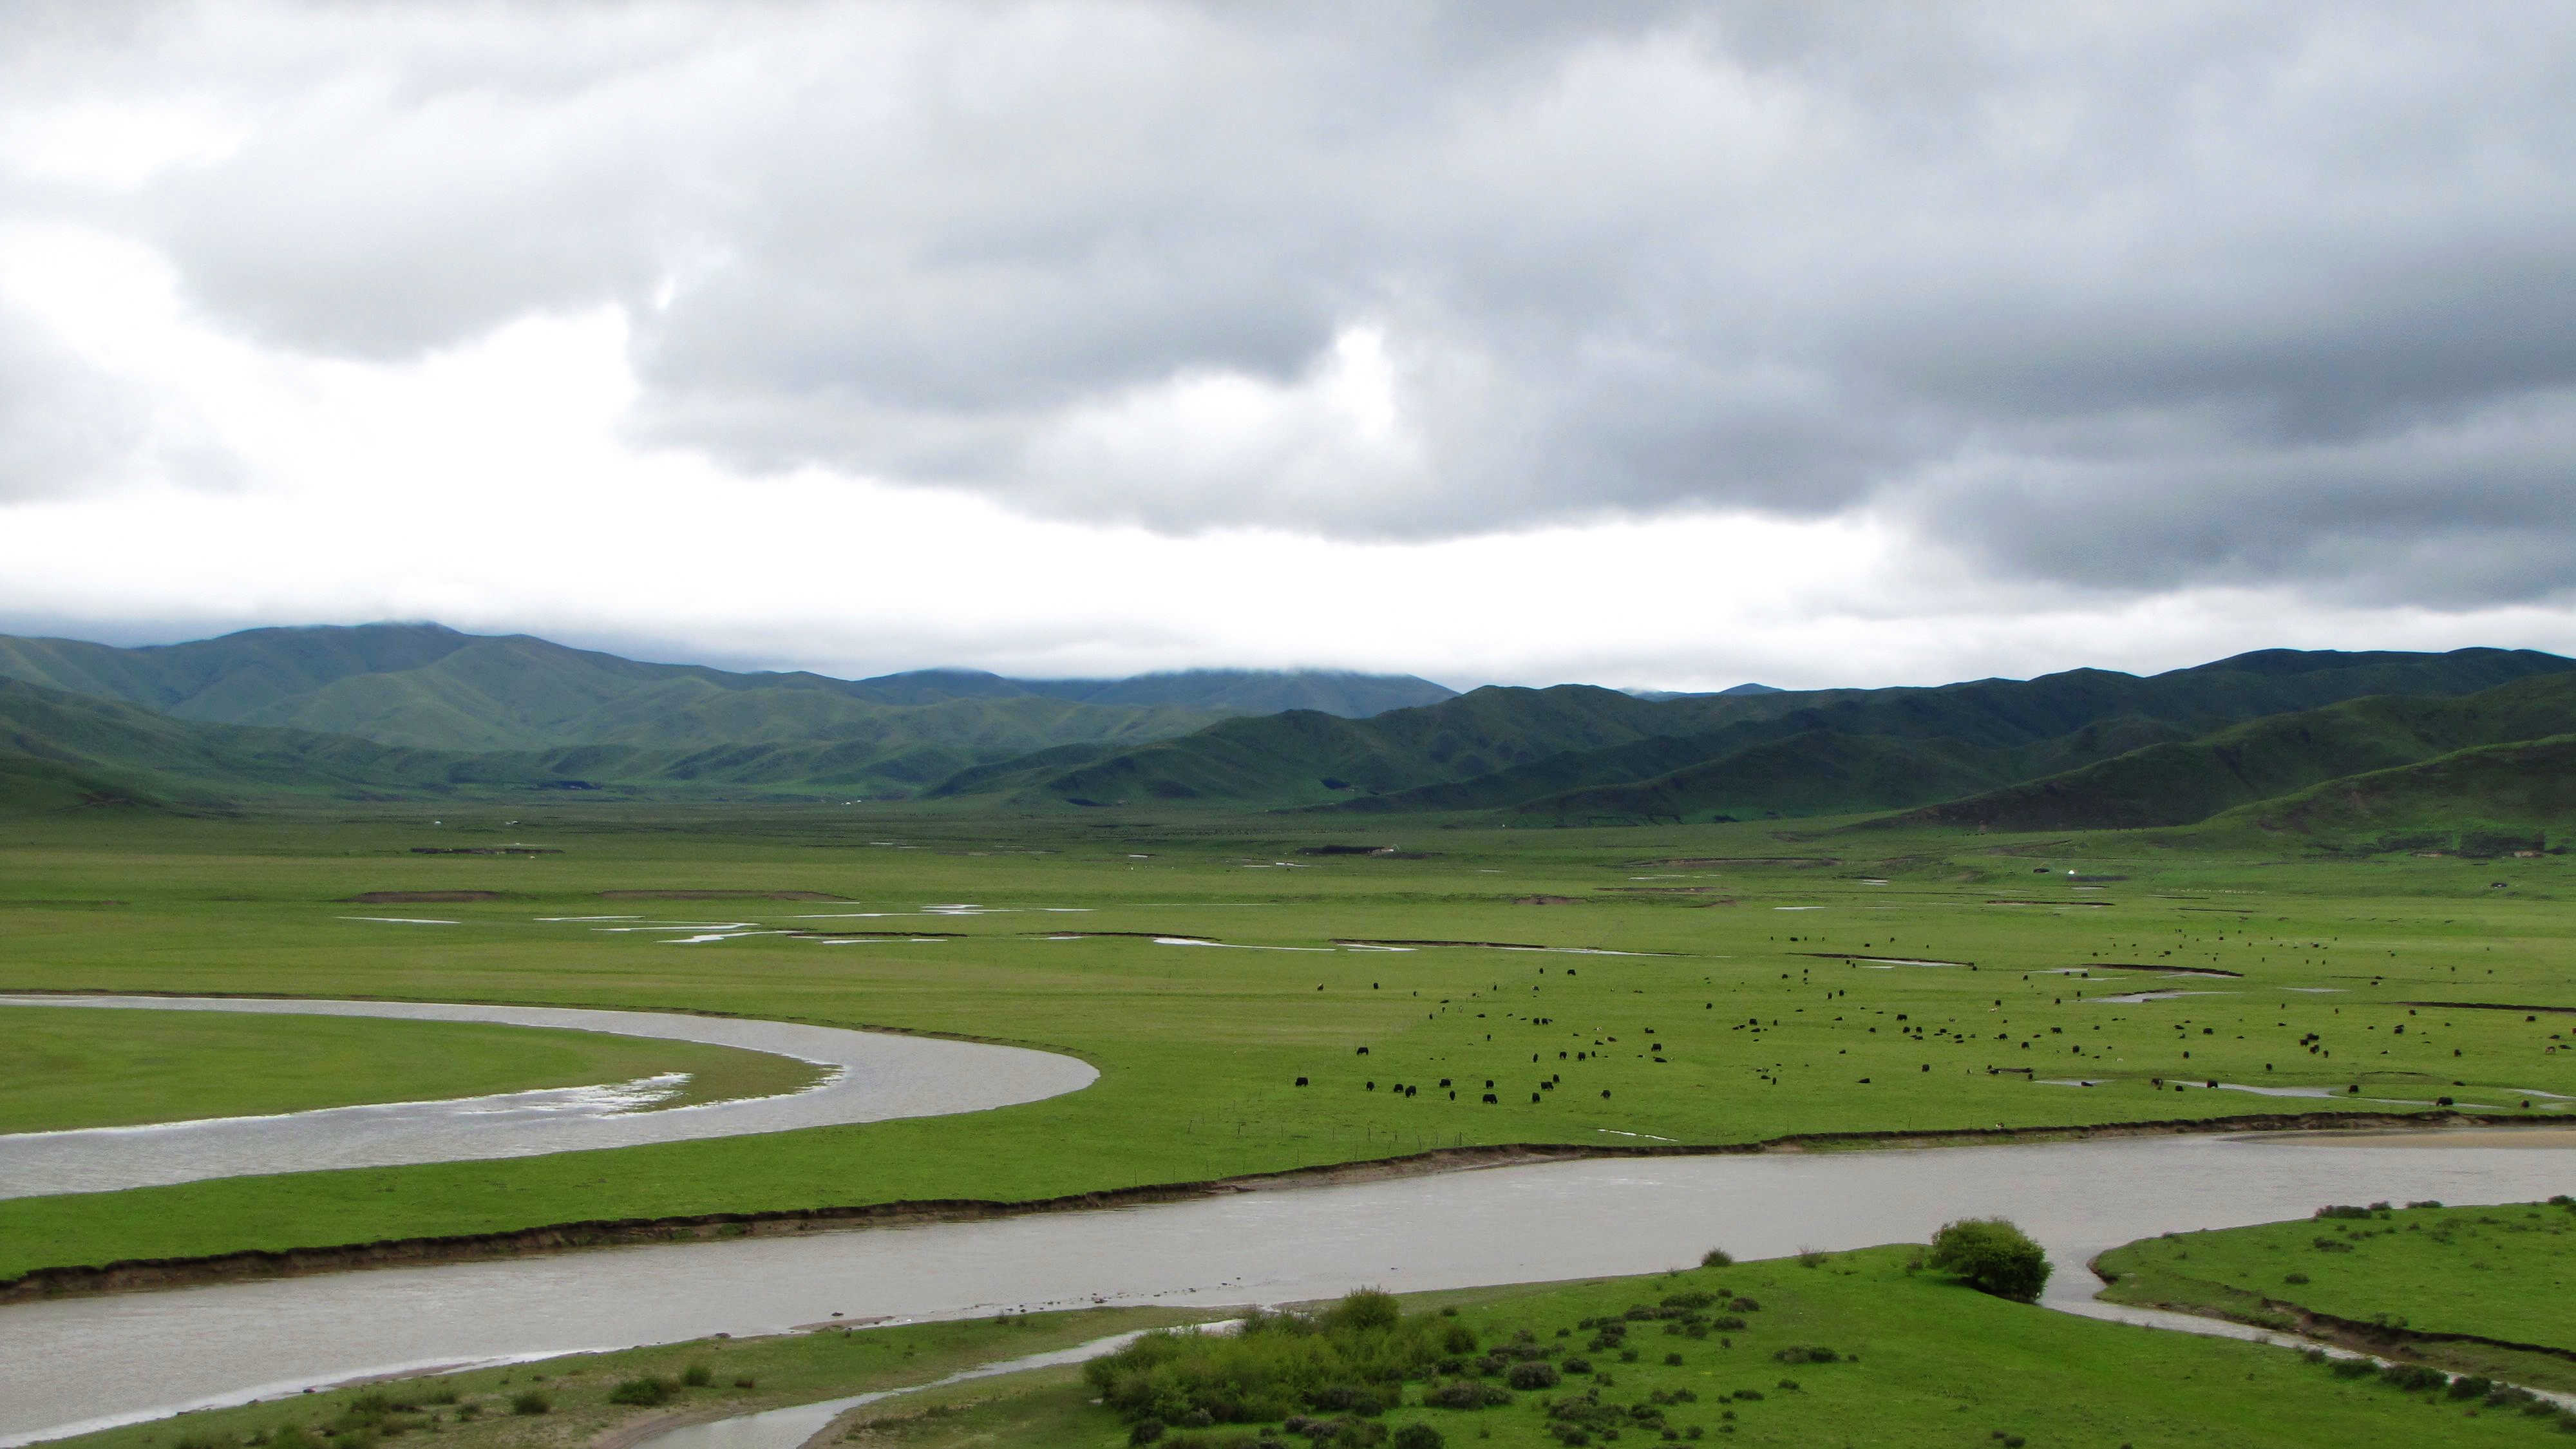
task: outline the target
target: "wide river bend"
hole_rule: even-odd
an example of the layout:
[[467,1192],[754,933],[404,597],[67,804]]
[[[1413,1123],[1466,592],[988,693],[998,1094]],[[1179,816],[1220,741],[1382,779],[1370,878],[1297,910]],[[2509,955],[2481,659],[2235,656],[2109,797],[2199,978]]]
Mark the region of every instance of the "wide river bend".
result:
[[1098,1079],[1096,1068],[1069,1056],[1023,1048],[802,1024],[684,1014],[523,1006],[258,998],[0,995],[0,1006],[350,1016],[545,1027],[704,1043],[788,1056],[831,1069],[820,1084],[799,1092],[651,1111],[636,1111],[636,1094],[600,1086],[123,1127],[0,1135],[0,1198],[113,1190],[234,1176],[510,1157],[978,1111],[1070,1093]]
[[2432,1199],[2458,1204],[2531,1200],[2576,1190],[2576,1151],[2515,1136],[2466,1133],[2434,1140],[2343,1134],[2121,1138],[2036,1145],[1584,1161],[1235,1195],[1151,1207],[578,1252],[511,1260],[361,1272],[0,1307],[0,1362],[10,1366],[0,1445],[378,1372],[792,1328],[833,1318],[932,1318],[1098,1302],[1219,1305],[1316,1299],[1370,1284],[1400,1291],[1649,1272],[1692,1263],[1712,1245],[1746,1258],[1922,1239],[1951,1217],[2001,1213],[2035,1233],[2059,1267],[2048,1300],[2081,1311],[2096,1285],[2082,1266],[2096,1252],[2148,1234],[2303,1217],[2324,1203]]

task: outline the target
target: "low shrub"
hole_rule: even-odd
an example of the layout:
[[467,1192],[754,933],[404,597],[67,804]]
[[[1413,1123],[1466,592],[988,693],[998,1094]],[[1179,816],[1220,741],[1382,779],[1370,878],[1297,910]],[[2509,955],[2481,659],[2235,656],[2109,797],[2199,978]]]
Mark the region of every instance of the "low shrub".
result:
[[[1296,1417],[1342,1435],[1383,1436],[1383,1426],[1352,1429],[1399,1402],[1403,1383],[1466,1372],[1508,1373],[1514,1358],[1543,1353],[1535,1344],[1516,1345],[1490,1359],[1470,1361],[1477,1339],[1465,1323],[1431,1313],[1407,1318],[1390,1294],[1362,1290],[1317,1313],[1257,1313],[1246,1319],[1239,1333],[1223,1337],[1183,1332],[1148,1333],[1117,1353],[1087,1363],[1083,1375],[1105,1404],[1133,1424],[1149,1419],[1184,1427],[1198,1414],[1211,1424],[1250,1424]],[[1310,1419],[1299,1411],[1340,1414],[1341,1420]]]
[[534,1390],[525,1390],[512,1395],[510,1407],[513,1414],[524,1416],[542,1415],[548,1413],[551,1407],[550,1399],[542,1392]]
[[2389,1386],[2410,1392],[2442,1388],[2448,1384],[2448,1375],[2424,1365],[2391,1363],[2380,1370],[2380,1379]]
[[671,1380],[657,1376],[647,1375],[621,1381],[612,1388],[607,1397],[609,1403],[633,1406],[656,1406],[669,1402],[677,1392],[677,1385]]
[[1512,1403],[1512,1394],[1503,1387],[1461,1379],[1427,1389],[1422,1396],[1426,1406],[1460,1410],[1472,1410]]
[[1841,1355],[1833,1348],[1822,1346],[1789,1346],[1776,1351],[1773,1356],[1775,1360],[1786,1364],[1833,1363],[1840,1361]]
[[1542,1360],[1526,1360],[1512,1365],[1506,1376],[1506,1382],[1511,1388],[1521,1390],[1535,1390],[1553,1387],[1560,1383],[1562,1377],[1555,1366]]
[[1390,1440],[1391,1449],[1445,1449],[1445,1438],[1437,1429],[1427,1424],[1413,1423],[1397,1429]]
[[713,1384],[713,1374],[710,1367],[702,1363],[692,1363],[683,1370],[680,1381],[683,1385],[691,1387],[705,1387]]
[[1957,1276],[1978,1290],[2018,1302],[2035,1302],[2052,1271],[2040,1245],[2006,1219],[1959,1219],[1943,1226],[1933,1237],[1928,1261],[1934,1268]]
[[1724,1249],[1712,1248],[1703,1255],[1701,1262],[1702,1268],[1712,1268],[1732,1266],[1735,1261]]

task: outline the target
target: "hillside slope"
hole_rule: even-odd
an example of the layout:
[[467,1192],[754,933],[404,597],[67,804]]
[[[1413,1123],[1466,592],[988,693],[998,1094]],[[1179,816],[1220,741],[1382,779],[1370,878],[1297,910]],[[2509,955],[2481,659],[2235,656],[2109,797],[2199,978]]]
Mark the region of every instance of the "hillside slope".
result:
[[2193,833],[2214,838],[2253,832],[2269,835],[2291,834],[2368,849],[2442,850],[2482,856],[2564,846],[2576,829],[2576,733],[2472,748],[2399,768],[2347,776],[2227,811],[2195,827]]
[[1768,700],[1643,701],[1618,691],[1577,684],[1541,689],[1486,687],[1439,704],[1350,721],[1306,710],[1223,722],[1193,734],[1063,770],[992,771],[941,785],[934,795],[1020,793],[1032,799],[1078,804],[1158,801],[1253,806],[1328,802],[1355,793],[1388,793],[1428,782],[1466,780],[1565,752],[1594,750],[1703,727],[1730,711],[1759,712]]
[[2576,730],[2576,674],[2541,675],[2461,698],[2373,697],[2259,719],[2187,741],[2154,745],[2083,768],[1908,812],[1884,822],[1891,825],[1936,824],[2023,830],[2130,828],[2179,825],[2346,776],[2407,766],[2467,748],[2533,739]]
[[148,708],[183,720],[304,730],[420,749],[518,756],[496,768],[541,774],[559,767],[548,752],[579,750],[590,773],[637,780],[725,780],[899,794],[972,767],[1075,744],[1139,745],[1185,734],[1237,713],[1294,706],[1354,714],[1448,698],[1451,692],[1421,679],[1312,671],[1203,671],[1115,680],[1018,681],[971,671],[938,670],[847,681],[809,673],[741,674],[698,666],[645,663],[525,636],[477,637],[430,624],[388,624],[346,628],[261,629],[176,645],[129,649],[72,640],[0,637],[0,676]]
[[220,725],[172,718],[138,707],[12,680],[0,680],[0,752],[49,765],[56,776],[181,797],[219,797],[246,790],[316,790],[365,793],[452,788],[467,783],[536,784],[546,777],[528,768],[500,765],[473,755],[389,746],[347,736],[266,727]]
[[[1592,816],[1662,818],[1699,812],[1898,808],[2073,767],[2151,742],[2189,737],[2249,719],[2374,694],[2458,695],[2576,667],[2576,662],[2539,652],[2477,649],[2438,654],[2267,651],[2144,678],[2088,668],[2024,681],[1986,680],[1948,686],[1647,700],[1575,685],[1542,690],[1487,688],[1435,705],[1352,722],[1293,714],[1225,722],[1190,735],[1066,767],[1039,760],[944,783],[933,794],[999,796],[1026,804],[1184,802],[1272,808],[1325,805],[1361,811],[1518,809],[1572,821]],[[1803,765],[1795,743],[1744,760],[1742,771],[1762,771],[1763,804],[1743,798],[1724,761],[1759,745],[1806,738],[1815,756]],[[1874,750],[1875,765],[1855,775],[1851,739],[1925,741],[1917,768],[1898,762],[1905,751]],[[1560,795],[1660,782],[1636,798],[1559,800]],[[1705,764],[1701,777],[1670,778]]]
[[2153,720],[2125,717],[2087,725],[2067,735],[2013,747],[1972,746],[1947,737],[1911,738],[1896,734],[1859,735],[1819,729],[1766,740],[1649,780],[1574,790],[1529,800],[1511,808],[1514,819],[1561,825],[1597,825],[1862,812],[1953,798],[1965,793],[2114,756],[2182,734],[2180,727]]

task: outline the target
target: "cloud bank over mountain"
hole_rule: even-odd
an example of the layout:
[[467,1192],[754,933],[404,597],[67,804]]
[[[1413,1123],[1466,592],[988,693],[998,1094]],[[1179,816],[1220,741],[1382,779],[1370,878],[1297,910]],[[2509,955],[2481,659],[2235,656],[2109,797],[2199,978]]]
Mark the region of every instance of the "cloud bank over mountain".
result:
[[[513,437],[507,402],[564,379],[492,371],[529,328],[587,328],[584,477],[549,485],[595,500],[683,457],[716,498],[794,483],[866,514],[894,491],[969,499],[1064,545],[1133,559],[1128,540],[1319,540],[1346,560],[1547,533],[1572,576],[1616,577],[1625,529],[1804,530],[1806,562],[1862,530],[1919,589],[1831,603],[1848,614],[1989,618],[2002,667],[2050,665],[2027,622],[2045,610],[2191,613],[2226,595],[2288,632],[2400,615],[2530,614],[2563,647],[2576,575],[2576,288],[2576,17],[2536,7],[1667,4],[1586,11],[1527,5],[356,5],[140,4],[14,8],[0,42],[0,509],[160,488],[227,498],[286,488],[417,489],[398,457],[351,479],[360,451],[278,439],[346,423],[345,396],[317,423],[294,400],[365,387],[389,436],[423,423]],[[1729,636],[1760,624],[1761,600],[1715,584]],[[1205,646],[1271,657],[1235,626]]]

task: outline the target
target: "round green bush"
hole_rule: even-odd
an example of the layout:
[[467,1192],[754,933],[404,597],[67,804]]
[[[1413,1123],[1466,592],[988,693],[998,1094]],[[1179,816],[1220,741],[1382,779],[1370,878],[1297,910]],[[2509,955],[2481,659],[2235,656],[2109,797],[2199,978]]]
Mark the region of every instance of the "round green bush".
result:
[[1959,1277],[1981,1291],[2018,1302],[2035,1302],[2052,1271],[2041,1246],[2009,1221],[1999,1218],[1957,1220],[1943,1226],[1934,1236],[1928,1260],[1932,1267]]
[[1513,1390],[1534,1390],[1555,1387],[1560,1381],[1560,1374],[1555,1366],[1543,1360],[1526,1360],[1512,1365],[1506,1376],[1506,1381]]

